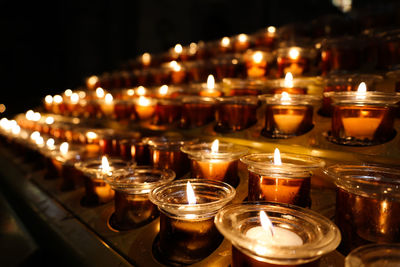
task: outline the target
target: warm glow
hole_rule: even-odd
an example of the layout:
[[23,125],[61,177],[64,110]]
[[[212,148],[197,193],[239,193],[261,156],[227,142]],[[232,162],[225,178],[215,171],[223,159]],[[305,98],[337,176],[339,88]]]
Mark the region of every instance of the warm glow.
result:
[[174,48],[174,50],[177,54],[181,54],[183,50],[183,48],[181,44],[176,44]]
[[228,37],[223,37],[221,41],[221,46],[226,47],[228,47],[230,44],[230,38]]
[[176,61],[171,61],[169,64],[171,68],[175,71],[180,71],[181,69],[180,63],[179,65]]
[[55,141],[53,138],[49,138],[46,142],[46,146],[50,149],[54,149]]
[[291,100],[291,99],[290,95],[286,92],[282,92],[281,97],[281,102],[290,102]]
[[168,92],[168,85],[162,85],[159,89],[159,94],[162,95],[166,95]]
[[278,148],[276,148],[274,152],[274,165],[282,165],[281,157],[280,152]]
[[246,34],[239,34],[238,38],[239,42],[243,43],[247,41],[248,38]]
[[105,96],[105,100],[106,104],[111,104],[113,100],[113,96],[109,93],[108,92]]
[[366,97],[367,88],[365,82],[361,82],[359,86],[358,87],[356,94],[356,99],[359,100],[364,100]]
[[217,139],[215,140],[214,140],[211,146],[211,153],[218,153],[219,149],[219,140]]
[[41,114],[38,112],[34,112],[32,118],[32,120],[37,122],[38,121],[41,119]]
[[267,215],[264,211],[260,211],[260,220],[262,228],[267,232],[270,232],[273,237],[274,235],[274,229],[273,225],[271,221]]
[[98,81],[98,77],[94,75],[90,77],[89,77],[87,81],[88,85],[91,87],[95,86]]
[[35,141],[36,145],[41,146],[45,145],[44,144],[44,140],[43,137],[39,136]]
[[60,146],[60,152],[62,155],[66,155],[67,154],[69,150],[69,146],[68,142],[63,142]]
[[0,113],[4,113],[6,110],[6,106],[4,104],[0,104]]
[[32,119],[34,115],[34,114],[33,110],[28,110],[25,115],[26,119],[28,120],[32,120]]
[[53,101],[57,104],[59,104],[63,102],[63,100],[62,96],[58,95],[56,95],[53,97]]
[[21,127],[17,124],[13,125],[12,124],[11,130],[12,134],[16,135],[20,134],[21,130]]
[[292,59],[298,59],[298,58],[300,54],[299,50],[296,48],[291,48],[289,51],[289,58]]
[[267,28],[267,32],[270,33],[275,33],[276,32],[276,28],[274,26],[270,26]]
[[99,98],[103,98],[105,95],[104,89],[100,87],[99,86],[96,90],[96,96]]
[[53,100],[53,97],[51,95],[47,95],[45,98],[45,102],[48,104],[52,104]]
[[187,190],[186,188],[187,196],[188,204],[191,205],[197,204],[196,203],[196,199],[193,188],[192,187],[190,182],[188,180],[187,185]]
[[64,93],[67,97],[70,97],[72,94],[73,93],[71,89],[66,89]]
[[82,91],[80,91],[78,92],[79,98],[84,99],[86,96],[86,92]]
[[138,105],[143,106],[150,106],[150,102],[151,103],[149,98],[142,96],[139,97]]
[[134,90],[132,89],[128,89],[127,92],[128,97],[129,96],[133,96],[134,94]]
[[259,51],[255,52],[252,56],[253,62],[257,64],[261,63],[263,59],[263,55],[261,51]]
[[45,119],[45,123],[49,125],[54,123],[54,121],[55,121],[53,117],[50,116]]
[[145,87],[141,86],[140,85],[137,89],[137,95],[142,96],[146,94],[146,90]]
[[146,54],[145,52],[142,56],[142,63],[145,65],[149,65],[151,61],[151,56],[150,54],[146,52]]
[[79,101],[79,97],[78,93],[73,93],[70,97],[71,103],[73,104],[77,104]]
[[291,72],[287,72],[285,76],[284,85],[287,88],[292,88],[293,86],[293,76]]
[[190,42],[189,49],[189,53],[192,55],[196,54],[197,50],[197,44],[192,42],[191,44]]
[[31,135],[30,138],[33,140],[35,140],[40,137],[40,133],[38,131],[34,131]]
[[215,79],[213,75],[211,74],[210,74],[207,79],[207,89],[209,90],[213,90],[215,87]]
[[97,134],[94,132],[93,132],[90,131],[86,133],[86,137],[90,140],[93,140],[97,138]]
[[111,169],[110,168],[109,162],[106,156],[103,156],[102,159],[102,166],[101,164],[102,173],[105,174],[109,173]]

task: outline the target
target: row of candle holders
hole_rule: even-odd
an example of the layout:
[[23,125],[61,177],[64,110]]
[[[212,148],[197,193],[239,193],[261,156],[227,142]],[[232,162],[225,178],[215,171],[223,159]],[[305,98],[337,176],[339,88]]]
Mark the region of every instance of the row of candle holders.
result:
[[[160,153],[153,154],[153,159],[157,158],[165,164],[149,167],[137,166],[135,162],[118,159],[100,160],[86,157],[88,152],[82,146],[72,147],[66,152],[64,143],[57,147],[57,142],[50,143],[38,134],[32,137],[30,143],[17,137],[16,121],[6,123],[3,119],[1,123],[2,142],[15,148],[31,162],[37,162],[42,158],[46,164],[47,179],[62,176],[61,190],[72,190],[83,183],[85,187],[85,195],[81,202],[85,206],[99,205],[115,199],[115,211],[109,222],[111,226],[120,230],[126,230],[140,227],[155,219],[160,212],[160,231],[155,243],[154,256],[163,263],[186,264],[197,262],[211,254],[221,244],[222,238],[218,231],[233,243],[232,266],[263,266],[267,263],[281,265],[317,264],[316,260],[337,247],[340,243],[339,250],[346,254],[356,247],[370,243],[395,243],[400,241],[399,220],[396,215],[400,208],[398,192],[400,171],[379,166],[355,165],[335,165],[325,168],[324,172],[333,180],[337,187],[335,222],[338,228],[328,219],[306,208],[311,206],[310,191],[313,172],[324,167],[324,161],[314,157],[289,154],[270,153],[248,154],[246,148],[226,143],[199,143],[189,139],[157,137],[149,138],[147,142],[152,146],[158,147]],[[237,167],[239,160],[248,166],[248,202],[227,205],[235,196],[235,188],[239,182]],[[189,168],[194,179],[179,179],[174,181],[175,173],[168,163],[170,157]],[[270,218],[271,229],[262,217],[264,211]],[[181,157],[173,156],[179,151]],[[264,203],[258,201],[274,201]]]

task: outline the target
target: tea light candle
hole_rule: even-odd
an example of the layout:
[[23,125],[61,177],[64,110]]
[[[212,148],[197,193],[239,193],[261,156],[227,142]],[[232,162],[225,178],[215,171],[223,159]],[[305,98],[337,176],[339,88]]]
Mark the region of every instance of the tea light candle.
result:
[[228,205],[222,208],[215,217],[215,224],[218,229],[232,244],[232,267],[249,266],[255,267],[280,266],[317,266],[320,257],[334,250],[338,245],[340,241],[340,233],[336,226],[328,219],[310,210],[290,205],[271,202],[254,203],[250,202]]
[[228,183],[233,186],[237,186],[239,182],[238,173],[238,159],[247,153],[248,149],[243,147],[238,146],[227,143],[220,143],[218,138],[211,143],[204,143],[188,145],[182,147],[181,150],[188,155],[191,162],[191,176],[198,178],[202,178],[222,181]]
[[261,200],[292,204],[308,208],[311,204],[310,192],[312,171],[323,167],[325,164],[323,160],[317,158],[292,154],[280,154],[279,150],[275,149],[275,153],[251,154],[243,157],[239,160],[246,164],[249,172],[248,195],[249,201],[259,201]]
[[235,195],[235,189],[231,186],[225,183],[217,181],[189,179],[191,180],[179,180],[153,189],[149,196],[150,200],[157,205],[160,211],[160,228],[159,239],[155,245],[156,255],[161,262],[168,264],[192,264],[199,261],[212,253],[219,245],[222,241],[222,238],[215,227],[214,222],[214,216],[218,210],[231,201]]
[[148,195],[153,188],[160,186],[172,181],[175,177],[175,173],[171,170],[163,170],[144,166],[128,170],[126,173],[107,176],[104,178],[115,192],[115,211],[110,220],[110,225],[114,228],[120,230],[127,230],[139,227],[155,219],[159,214],[156,206],[149,200]]
[[294,79],[292,74],[291,72],[287,72],[285,76],[284,80],[281,79],[274,81],[275,80],[267,81],[266,86],[269,87],[269,91],[273,94],[281,94],[285,92],[289,94],[306,94],[307,92],[307,83],[306,81],[299,78]]
[[106,117],[112,117],[112,116],[114,113],[114,103],[112,94],[108,93],[107,93],[104,98],[104,100],[100,102],[100,106],[103,113]]
[[375,165],[376,166],[362,165],[334,165],[323,170],[337,186],[336,205],[335,221],[341,231],[343,240],[339,248],[342,253],[346,254],[361,245],[372,243],[400,243],[400,219],[398,215],[400,211],[400,198],[398,194],[398,189],[400,185],[400,171],[396,169]]
[[286,48],[281,48],[277,50],[277,56],[278,74],[280,77],[284,76],[287,72],[291,72],[294,76],[300,76],[310,71],[311,65],[311,61],[316,57],[316,53],[314,49],[310,48],[302,47],[288,47]]
[[147,53],[142,54],[141,58],[141,62],[143,67],[149,67],[151,63],[151,58],[152,60],[151,54],[150,54],[146,52]]
[[372,92],[367,93],[365,83],[361,83],[359,87],[359,91],[353,92],[328,92],[323,94],[327,97],[331,97],[333,102],[332,130],[330,140],[336,143],[347,145],[362,145],[360,146],[380,144],[386,142],[394,137],[395,133],[393,127],[395,115],[395,105],[400,99],[400,94],[396,93]]
[[171,61],[171,62],[166,64],[169,64],[163,67],[168,67],[171,72],[170,74],[171,76],[171,83],[174,84],[180,84],[185,82],[186,78],[186,72],[183,66],[175,61]]
[[240,34],[234,39],[234,43],[233,44],[235,52],[242,52],[249,48],[250,46],[250,39],[248,35],[244,34]]
[[96,206],[111,201],[114,197],[115,192],[104,180],[105,177],[120,173],[124,173],[128,169],[135,166],[134,163],[117,159],[112,159],[108,160],[104,155],[101,160],[97,159],[84,160],[76,163],[75,165],[84,175],[85,195],[80,203],[85,206]]
[[313,128],[313,105],[321,98],[313,95],[290,95],[284,91],[281,95],[261,95],[260,98],[266,102],[265,128],[262,130],[262,134],[267,137],[274,138],[289,138],[295,136],[301,135],[309,131]]
[[266,76],[267,72],[268,61],[272,61],[272,54],[269,54],[263,51],[254,51],[248,50],[250,51],[247,51],[244,57],[247,71],[247,77],[250,78],[261,78]]
[[219,48],[220,52],[225,53],[230,52],[232,48],[231,45],[231,41],[229,37],[224,37],[220,40],[219,44]]
[[155,111],[154,120],[153,118],[153,123],[157,125],[169,124],[171,125],[179,123],[179,119],[181,118],[182,106],[181,102],[181,98],[172,98],[170,99],[158,99]]
[[156,100],[147,97],[141,96],[140,96],[136,102],[135,107],[135,111],[140,120],[145,120],[150,118],[154,115],[156,107]]
[[218,97],[222,95],[222,91],[218,88],[220,87],[215,84],[215,79],[213,75],[210,74],[207,79],[207,81],[206,85],[202,85],[202,89],[199,93],[200,96],[209,97]]
[[191,128],[204,126],[214,120],[214,116],[216,100],[215,98],[198,96],[188,96],[182,98],[182,110],[180,124],[181,128]]

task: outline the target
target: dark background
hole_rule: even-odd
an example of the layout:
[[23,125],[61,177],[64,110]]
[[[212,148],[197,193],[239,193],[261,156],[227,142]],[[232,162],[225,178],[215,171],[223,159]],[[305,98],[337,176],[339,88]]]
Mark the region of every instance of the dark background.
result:
[[117,0],[77,1],[62,0],[49,2],[33,1],[0,1],[0,27],[1,32],[0,45],[0,71],[1,75],[0,102],[6,104],[7,109],[4,115],[9,117],[18,112],[23,112],[38,105],[45,95],[59,93],[68,88],[75,88],[83,84],[84,77],[114,69],[121,63],[143,52],[163,52],[177,43],[187,44],[193,41],[211,40],[239,33],[250,33],[270,25],[278,26],[291,22],[306,22],[323,14],[339,12],[328,0],[249,0],[245,1],[229,0],[156,0],[126,1]]

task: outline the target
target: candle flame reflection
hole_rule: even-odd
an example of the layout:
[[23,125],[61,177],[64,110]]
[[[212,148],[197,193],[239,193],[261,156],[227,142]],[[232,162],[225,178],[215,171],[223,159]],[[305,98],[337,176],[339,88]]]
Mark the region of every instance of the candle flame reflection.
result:
[[281,97],[281,101],[284,102],[290,102],[291,100],[291,99],[290,95],[286,92],[282,92]]
[[190,182],[188,180],[187,185],[187,187],[186,188],[188,204],[191,205],[197,204],[196,203],[196,199],[193,188],[192,187]]
[[269,233],[271,233],[271,236],[274,236],[274,229],[273,225],[271,221],[267,215],[264,211],[260,211],[260,219],[261,225],[264,230]]
[[281,157],[280,152],[278,148],[275,148],[274,155],[274,165],[282,165]]

